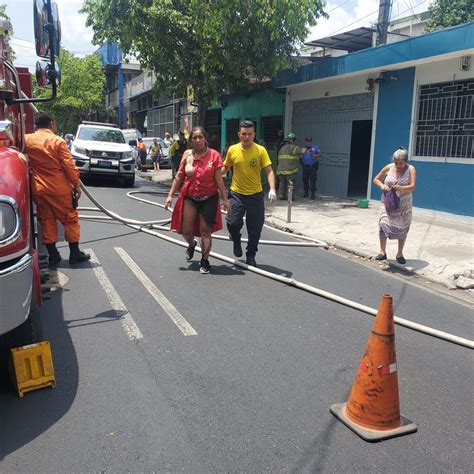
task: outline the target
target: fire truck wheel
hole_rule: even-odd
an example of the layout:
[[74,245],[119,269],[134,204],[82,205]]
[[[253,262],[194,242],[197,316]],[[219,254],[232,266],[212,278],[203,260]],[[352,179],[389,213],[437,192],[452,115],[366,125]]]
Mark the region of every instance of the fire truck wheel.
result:
[[42,333],[39,309],[34,296],[32,296],[32,300],[30,306],[30,312],[26,321],[14,330],[0,338],[0,381],[6,376],[7,370],[7,366],[9,355],[9,349],[26,345],[42,341]]
[[20,345],[30,344],[42,341],[42,330],[40,316],[39,307],[36,302],[36,299],[33,295],[30,307],[30,311],[28,319],[18,328],[19,334],[20,332],[19,338],[23,340],[23,344]]
[[0,365],[6,361],[8,357],[8,352],[10,348],[20,347],[29,344],[40,342],[42,339],[42,333],[39,309],[34,296],[32,296],[29,315],[26,321],[21,325],[9,333],[3,336],[0,345]]

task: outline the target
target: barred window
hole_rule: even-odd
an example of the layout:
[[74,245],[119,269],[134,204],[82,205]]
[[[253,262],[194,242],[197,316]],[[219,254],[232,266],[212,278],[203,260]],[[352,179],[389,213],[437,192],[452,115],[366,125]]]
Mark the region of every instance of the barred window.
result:
[[267,150],[272,150],[276,149],[278,138],[278,130],[283,130],[283,116],[271,116],[267,117],[261,117],[261,133]]
[[174,125],[174,106],[170,104],[170,106],[152,110],[148,112],[148,129],[152,134],[151,136],[149,132],[149,136],[159,137],[163,138],[166,132],[172,134],[176,131],[176,127]]
[[422,85],[419,90],[418,101],[418,109],[416,125],[414,155],[420,157],[469,158],[474,158],[474,79],[467,79],[454,81]]

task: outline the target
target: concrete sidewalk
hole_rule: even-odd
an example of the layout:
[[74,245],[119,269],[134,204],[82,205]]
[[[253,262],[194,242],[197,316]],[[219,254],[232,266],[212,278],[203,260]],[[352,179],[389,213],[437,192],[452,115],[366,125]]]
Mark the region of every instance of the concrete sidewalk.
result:
[[[402,266],[396,262],[397,241],[388,241],[387,248],[388,260],[380,263],[374,260],[374,265],[384,268],[395,267],[409,274],[414,274],[445,285],[452,289],[463,289],[474,296],[474,219],[436,211],[414,208],[412,225],[407,238],[404,254],[408,264]],[[378,237],[378,226],[379,202],[372,199],[367,209],[358,208],[358,201],[328,196],[317,195],[317,199],[313,202],[306,198],[297,197],[292,206],[290,223],[287,222],[288,205],[286,201],[278,201],[272,204],[266,201],[266,223],[277,228],[321,240],[336,248],[344,250],[368,259],[373,259],[379,250]],[[171,182],[171,172],[166,170],[138,175],[151,181],[169,187]],[[414,197],[416,204],[416,191]]]

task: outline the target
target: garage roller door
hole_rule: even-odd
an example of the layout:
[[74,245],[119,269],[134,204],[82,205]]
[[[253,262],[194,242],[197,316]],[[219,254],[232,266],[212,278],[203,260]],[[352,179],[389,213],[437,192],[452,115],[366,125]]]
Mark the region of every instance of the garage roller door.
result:
[[353,120],[371,120],[373,113],[373,93],[363,93],[350,95],[293,102],[292,130],[298,137],[297,143],[302,144],[305,137],[309,136],[313,137],[313,142],[321,147],[321,156],[318,177],[318,191],[325,194],[347,197],[350,157],[352,125]]

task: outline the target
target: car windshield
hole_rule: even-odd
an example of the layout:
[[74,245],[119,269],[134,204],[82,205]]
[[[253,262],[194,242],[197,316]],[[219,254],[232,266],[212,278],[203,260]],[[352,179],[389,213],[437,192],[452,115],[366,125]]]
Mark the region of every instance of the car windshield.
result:
[[122,132],[118,130],[98,128],[83,127],[79,130],[78,139],[85,140],[105,142],[118,143],[125,143],[125,141]]
[[131,129],[124,129],[126,130],[122,130],[122,132],[126,140],[130,141],[131,140],[137,140],[137,138],[141,137],[141,134],[136,131],[137,130]]
[[159,142],[162,148],[169,148],[169,146],[166,142],[165,143],[163,139],[159,138],[158,137],[158,142]]

